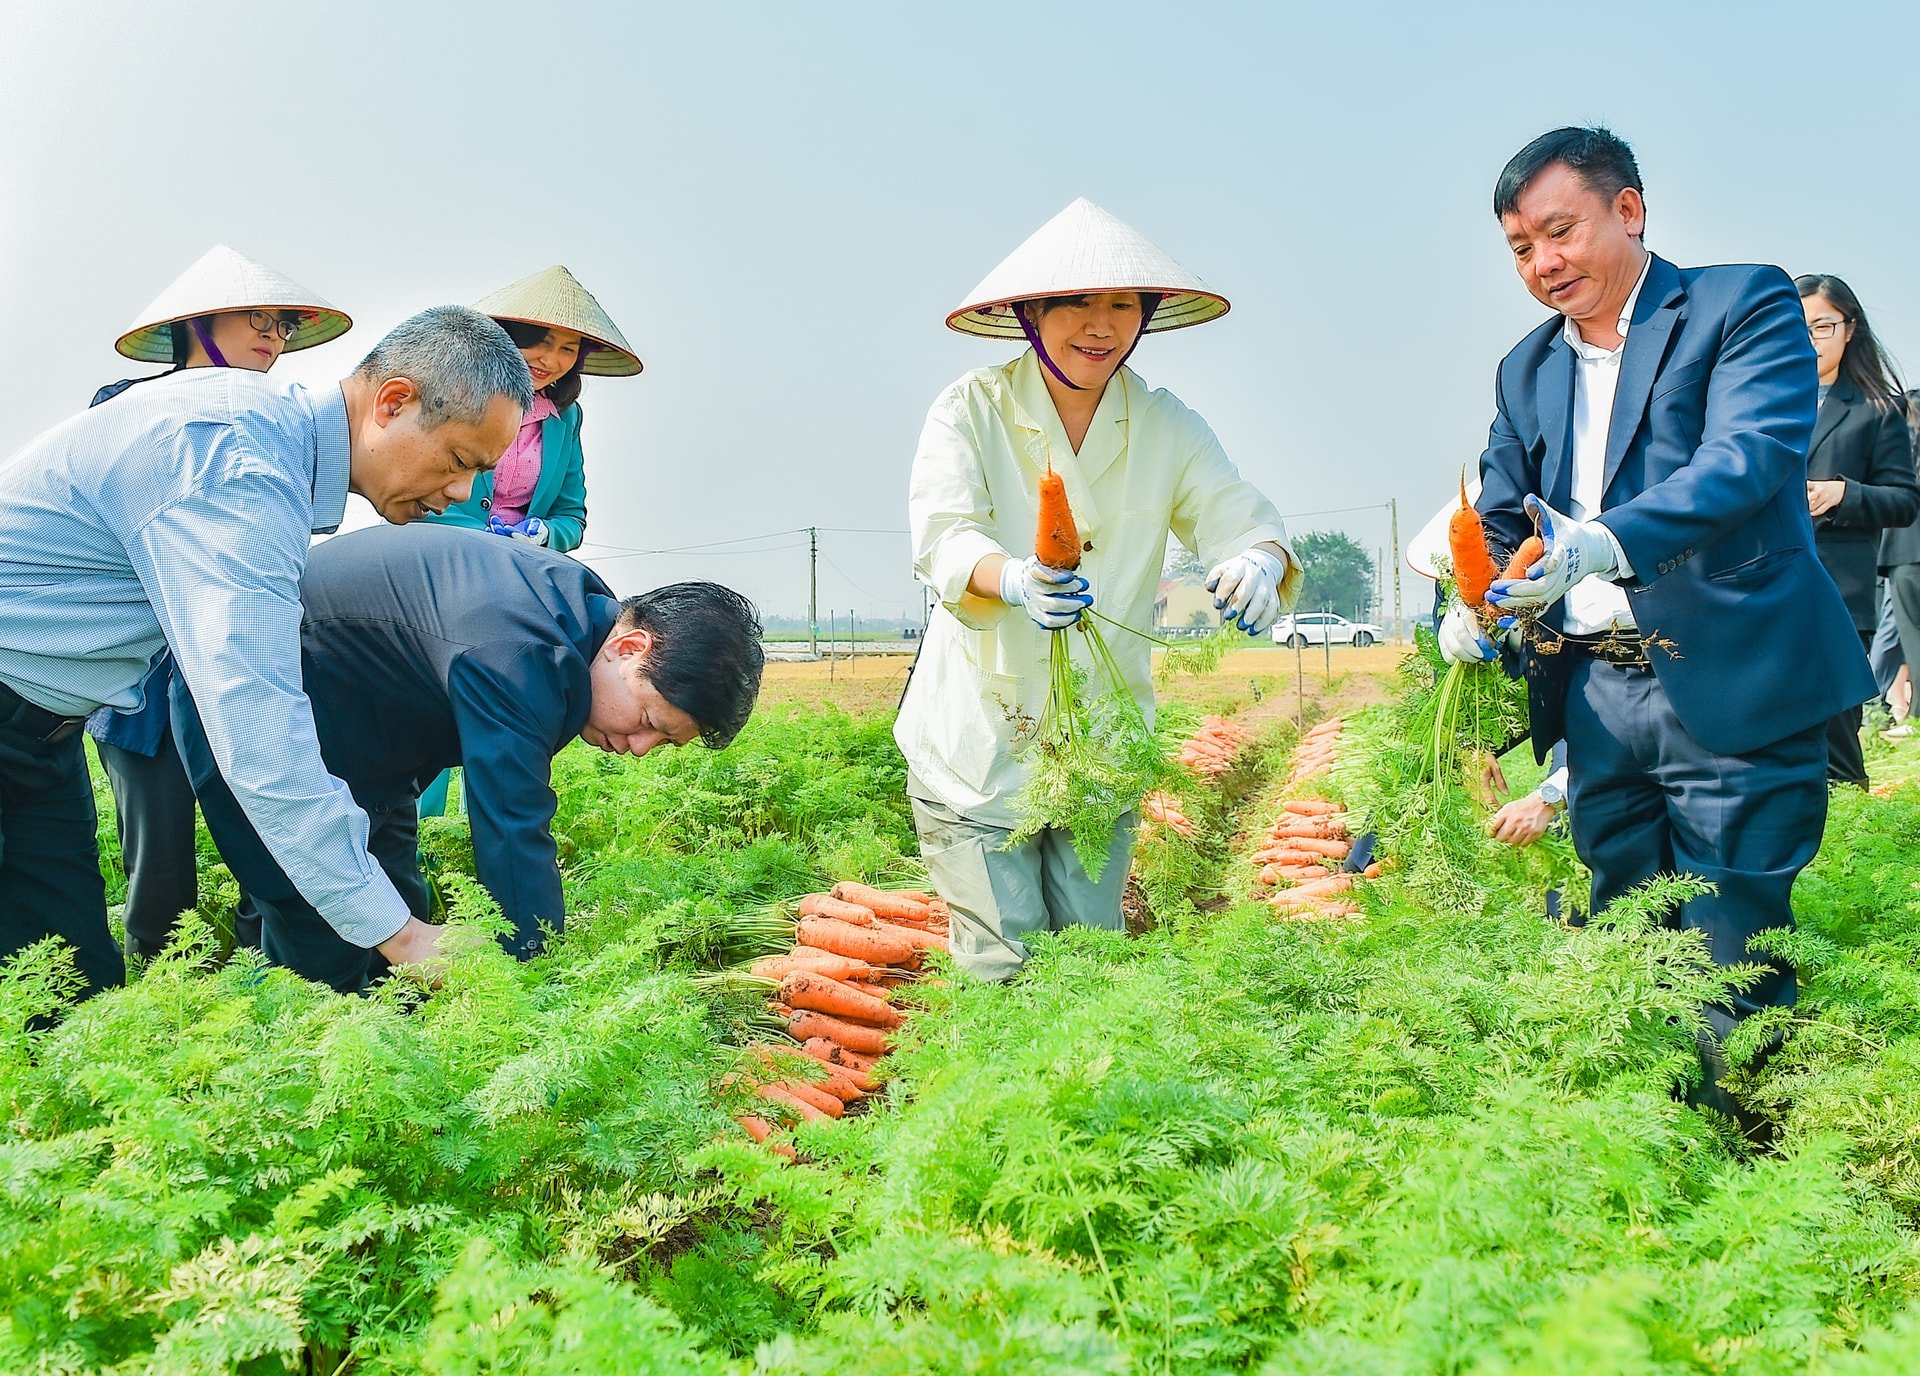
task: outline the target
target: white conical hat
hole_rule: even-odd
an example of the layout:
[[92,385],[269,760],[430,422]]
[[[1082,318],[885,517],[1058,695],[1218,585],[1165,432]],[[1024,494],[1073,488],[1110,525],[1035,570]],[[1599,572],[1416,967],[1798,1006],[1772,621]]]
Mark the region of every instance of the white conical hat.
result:
[[[1459,496],[1449,496],[1446,502],[1408,543],[1406,557],[1409,568],[1417,574],[1432,579],[1439,579],[1439,562],[1450,557],[1449,528],[1452,517],[1460,508]],[[1482,486],[1480,476],[1476,473],[1465,478],[1468,503],[1477,502]]]
[[343,335],[352,325],[349,317],[316,294],[275,271],[225,245],[216,245],[170,284],[115,343],[116,352],[134,360],[158,363],[175,363],[170,324],[210,314],[238,310],[300,311],[303,318],[282,352],[290,353],[324,343]]
[[598,346],[590,352],[579,370],[586,376],[630,376],[642,372],[642,363],[599,303],[564,266],[557,264],[492,293],[474,304],[474,308],[496,319],[541,325],[577,333]]
[[1030,298],[1114,291],[1158,292],[1163,296],[1145,332],[1160,332],[1203,323],[1226,314],[1230,303],[1127,224],[1085,198],[1079,198],[1044,225],[993,270],[947,318],[947,325],[959,332],[994,338],[1023,338],[1023,332],[1010,303]]

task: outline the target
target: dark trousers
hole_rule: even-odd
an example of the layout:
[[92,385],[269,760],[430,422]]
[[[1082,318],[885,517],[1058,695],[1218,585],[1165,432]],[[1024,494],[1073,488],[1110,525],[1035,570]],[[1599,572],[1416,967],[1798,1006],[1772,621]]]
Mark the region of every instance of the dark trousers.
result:
[[[171,939],[181,914],[196,909],[199,901],[195,834],[196,798],[171,732],[162,736],[158,753],[152,757],[104,742],[95,743],[113,793],[127,890],[123,916],[127,954],[144,960],[156,957]],[[243,884],[235,922],[235,945],[259,948],[261,941],[259,918]]]
[[1920,678],[1920,564],[1902,564],[1890,567],[1886,573],[1888,596],[1902,654],[1915,678]]
[[[1697,744],[1681,725],[1653,671],[1582,659],[1572,669],[1566,715],[1572,834],[1579,854],[1592,870],[1594,912],[1656,873],[1686,873],[1711,881],[1717,892],[1688,901],[1669,919],[1672,926],[1703,931],[1714,960],[1723,967],[1760,958],[1747,945],[1758,932],[1793,925],[1790,893],[1795,877],[1819,849],[1827,809],[1825,727],[1817,724],[1762,749],[1739,756],[1716,755]],[[1723,1039],[1739,1019],[1769,1005],[1792,1006],[1797,993],[1792,971],[1777,960],[1767,959],[1768,972],[1755,986],[1705,1010],[1712,1031]]]
[[75,949],[78,968],[85,981],[82,997],[125,982],[124,960],[110,933],[96,838],[96,814],[81,732],[52,745],[39,744],[23,732],[0,726],[0,960],[49,935],[64,938]]
[[[377,950],[357,946],[343,939],[299,892],[255,830],[215,764],[196,710],[187,694],[179,690],[173,695],[174,733],[186,771],[195,784],[203,816],[221,856],[251,900],[260,922],[260,947],[270,961],[345,993],[359,992],[386,973],[387,963]],[[367,807],[370,824],[368,851],[388,876],[415,917],[431,918],[431,896],[416,859],[417,827],[413,797],[394,807]]]
[[[1855,705],[1837,714],[1826,723],[1827,775],[1829,782],[1867,787],[1868,780],[1865,768],[1860,733],[1863,715],[1863,705]],[[1860,632],[1863,648],[1870,651],[1874,633],[1870,630]]]

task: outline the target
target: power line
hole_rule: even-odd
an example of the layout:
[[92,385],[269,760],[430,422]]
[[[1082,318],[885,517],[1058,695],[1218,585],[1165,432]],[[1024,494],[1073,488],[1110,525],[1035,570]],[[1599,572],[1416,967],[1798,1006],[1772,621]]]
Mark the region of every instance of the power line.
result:
[[1282,518],[1288,520],[1305,519],[1311,517],[1367,511],[1386,511],[1392,503],[1380,503],[1314,511],[1291,513],[1282,513]]

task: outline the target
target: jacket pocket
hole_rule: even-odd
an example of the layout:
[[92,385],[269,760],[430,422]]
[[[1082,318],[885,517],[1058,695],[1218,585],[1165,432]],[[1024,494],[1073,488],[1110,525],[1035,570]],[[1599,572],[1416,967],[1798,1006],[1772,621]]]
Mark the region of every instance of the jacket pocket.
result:
[[1706,582],[1722,585],[1737,585],[1763,581],[1777,570],[1791,563],[1805,553],[1804,547],[1793,546],[1767,552],[1737,565],[1706,575]]
[[1710,372],[1712,360],[1700,359],[1661,376],[1650,396],[1650,403],[1698,383],[1701,378]]

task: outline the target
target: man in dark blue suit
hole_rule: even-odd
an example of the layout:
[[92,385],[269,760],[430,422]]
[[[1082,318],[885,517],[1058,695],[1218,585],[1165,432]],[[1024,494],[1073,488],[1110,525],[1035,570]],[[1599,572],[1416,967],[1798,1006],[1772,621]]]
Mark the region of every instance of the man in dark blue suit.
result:
[[[1702,932],[1722,966],[1757,959],[1747,944],[1757,932],[1793,924],[1789,889],[1820,843],[1826,809],[1824,722],[1873,693],[1874,683],[1841,597],[1816,556],[1806,493],[1806,455],[1816,412],[1816,361],[1794,285],[1778,267],[1743,265],[1680,269],[1645,250],[1643,188],[1630,148],[1607,130],[1565,128],[1539,137],[1511,159],[1495,187],[1494,208],[1528,291],[1556,312],[1501,361],[1479,506],[1493,543],[1512,550],[1538,525],[1548,550],[1523,579],[1497,581],[1490,596],[1525,668],[1536,747],[1567,740],[1572,835],[1593,876],[1595,910],[1656,873],[1689,873],[1713,882],[1715,893],[1685,903],[1673,920]],[[1793,973],[1776,960],[1758,983],[1705,1013],[1711,1032],[1701,1040],[1709,1080],[1695,1099],[1746,1119],[1716,1082],[1726,1066],[1719,1044],[1742,1016],[1795,1000]],[[1454,659],[1492,658],[1493,646],[1463,607],[1443,619],[1442,650]]]
[[[551,759],[577,736],[601,750],[638,756],[662,744],[725,746],[749,718],[764,663],[757,616],[747,599],[714,583],[679,583],[622,601],[585,565],[531,544],[448,527],[387,526],[334,538],[312,549],[301,583],[301,667],[324,762],[369,817],[368,851],[432,933],[430,896],[416,859],[416,801],[423,787],[449,766],[464,765],[477,876],[513,926],[508,949],[525,958],[564,920],[561,878],[551,824],[558,803],[549,781]],[[356,991],[387,968],[378,952],[341,937],[299,894],[240,809],[216,767],[193,700],[176,677],[173,702],[176,739],[212,835],[229,867],[261,909],[263,949],[271,960],[344,991]]]

